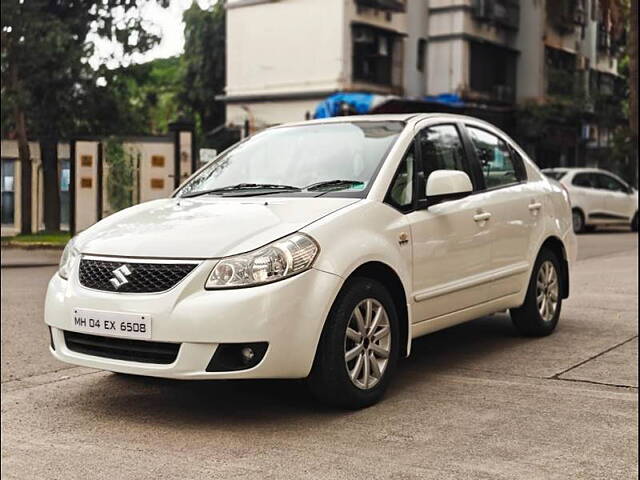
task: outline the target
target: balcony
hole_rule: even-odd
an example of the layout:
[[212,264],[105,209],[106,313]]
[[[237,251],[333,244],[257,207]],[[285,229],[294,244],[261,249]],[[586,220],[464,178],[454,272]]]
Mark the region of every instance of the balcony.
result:
[[547,2],[547,17],[550,24],[555,30],[562,34],[567,34],[575,31],[575,26],[582,26],[586,25],[587,17],[587,13],[584,0],[555,0],[552,2]]
[[389,12],[393,12],[400,13],[405,12],[406,8],[405,1],[397,0],[355,0],[356,5],[360,8],[372,8]]
[[494,24],[503,28],[514,30],[518,30],[519,26],[520,9],[519,0],[474,0],[473,11],[474,18],[479,21]]

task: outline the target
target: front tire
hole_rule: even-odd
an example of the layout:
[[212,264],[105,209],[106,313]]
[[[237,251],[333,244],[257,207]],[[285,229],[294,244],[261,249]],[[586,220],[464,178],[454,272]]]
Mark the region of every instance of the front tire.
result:
[[556,327],[560,315],[562,304],[563,278],[559,260],[554,252],[544,247],[539,254],[534,266],[524,303],[521,307],[510,310],[512,320],[517,330],[525,336],[545,336],[551,334]]
[[379,401],[388,386],[395,369],[399,354],[399,322],[394,303],[387,289],[380,283],[371,279],[359,277],[352,280],[345,286],[333,305],[320,340],[313,367],[308,382],[311,391],[320,401],[337,407],[355,409],[367,407]]

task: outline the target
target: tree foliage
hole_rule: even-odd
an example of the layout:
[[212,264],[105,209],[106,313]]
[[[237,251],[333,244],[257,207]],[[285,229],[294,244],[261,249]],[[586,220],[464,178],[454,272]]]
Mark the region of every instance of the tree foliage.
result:
[[[2,26],[1,70],[2,78],[2,134],[16,136],[19,145],[21,172],[22,233],[31,233],[31,159],[27,137],[60,138],[90,131],[98,121],[107,118],[110,123],[123,124],[111,114],[118,110],[104,110],[96,82],[102,72],[91,69],[87,61],[94,53],[96,39],[105,39],[119,45],[123,61],[128,61],[133,54],[147,51],[160,39],[149,30],[140,14],[141,5],[148,0],[3,0],[1,4]],[[48,229],[56,220],[56,213],[59,209],[59,193],[57,189],[57,159],[53,148],[53,154],[43,158],[45,193],[45,223]],[[165,6],[169,0],[157,0]]]
[[178,95],[179,102],[184,106],[183,114],[192,116],[200,133],[206,133],[223,123],[225,118],[224,105],[214,98],[224,93],[225,81],[225,11],[223,2],[218,2],[209,9],[203,11],[194,0],[190,8],[185,11],[183,17],[185,28],[185,45],[183,57],[183,69],[182,88]]

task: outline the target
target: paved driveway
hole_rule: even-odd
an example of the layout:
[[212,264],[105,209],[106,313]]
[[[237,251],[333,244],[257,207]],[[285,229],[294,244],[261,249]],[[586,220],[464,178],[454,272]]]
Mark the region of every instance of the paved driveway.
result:
[[637,478],[638,378],[637,364],[638,334],[637,235],[626,233],[600,233],[580,236],[581,258],[573,273],[572,296],[565,304],[557,333],[544,339],[518,338],[505,314],[481,319],[416,340],[411,357],[401,362],[396,380],[382,403],[364,411],[344,412],[324,408],[311,401],[300,381],[183,382],[122,376],[64,365],[51,358],[47,351],[48,337],[42,323],[42,300],[46,283],[55,267],[2,269],[2,478],[128,479],[133,478],[209,478],[292,479],[309,478],[472,479]]

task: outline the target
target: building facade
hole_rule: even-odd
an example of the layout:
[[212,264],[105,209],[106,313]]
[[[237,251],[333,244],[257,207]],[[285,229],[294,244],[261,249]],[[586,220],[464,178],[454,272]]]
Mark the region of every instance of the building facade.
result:
[[[623,22],[615,1],[585,0],[227,0],[227,88],[222,100],[226,102],[228,126],[235,128],[246,125],[253,131],[272,125],[312,117],[318,104],[335,92],[363,92],[400,97],[411,101],[448,96],[463,104],[504,111],[525,104],[544,104],[557,97],[589,97],[596,93],[617,91],[619,82],[617,57],[624,39]],[[583,118],[566,129],[572,131],[542,152],[547,164],[568,165],[588,161],[588,148],[605,147],[611,133],[589,121],[589,104]]]

